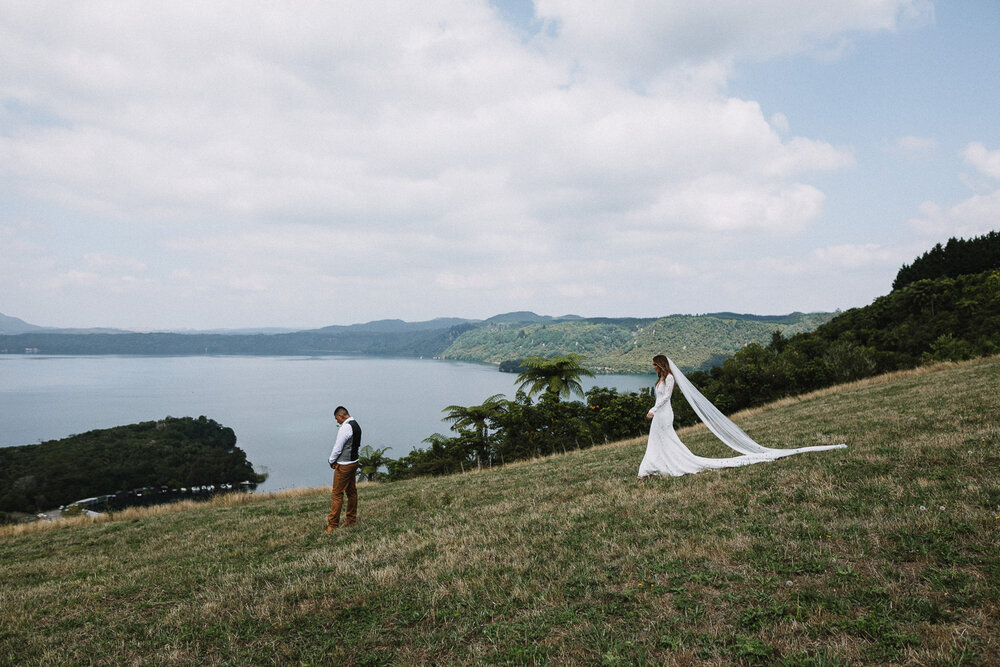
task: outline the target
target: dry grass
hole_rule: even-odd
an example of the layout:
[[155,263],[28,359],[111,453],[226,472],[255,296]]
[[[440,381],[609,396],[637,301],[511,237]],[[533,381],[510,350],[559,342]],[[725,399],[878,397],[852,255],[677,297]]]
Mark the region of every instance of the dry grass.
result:
[[[117,512],[86,516],[82,515],[54,520],[0,526],[0,538],[57,529],[73,527],[81,525],[138,519],[198,509],[205,509],[219,507],[233,507],[264,500],[312,496],[322,490],[315,488],[297,488],[259,494],[233,493],[221,494],[205,500],[185,500],[153,506],[128,508]],[[367,483],[358,483],[359,489]]]
[[[765,445],[786,447],[847,441],[848,450],[806,454],[760,465],[640,483],[634,477],[646,441],[639,439],[476,473],[364,487],[359,527],[323,536],[328,489],[221,499],[205,504],[123,514],[99,523],[76,523],[29,533],[5,533],[0,542],[0,653],[21,664],[226,664],[249,663],[425,664],[429,663],[682,664],[990,664],[1000,657],[996,538],[1000,517],[1000,404],[1000,359],[932,367],[817,393],[737,415],[741,426]],[[691,428],[681,435],[698,453],[726,455],[704,428]]]

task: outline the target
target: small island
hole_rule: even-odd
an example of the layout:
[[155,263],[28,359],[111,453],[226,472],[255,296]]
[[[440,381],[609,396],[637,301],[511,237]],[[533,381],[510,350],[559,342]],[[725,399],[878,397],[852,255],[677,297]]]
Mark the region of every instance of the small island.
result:
[[251,490],[266,479],[266,474],[256,472],[244,451],[237,447],[234,430],[204,416],[176,418],[168,416],[164,419],[92,431],[38,444],[0,448],[0,522],[14,520],[18,515],[33,514],[85,500],[87,508],[99,511],[184,498],[201,497],[232,490]]

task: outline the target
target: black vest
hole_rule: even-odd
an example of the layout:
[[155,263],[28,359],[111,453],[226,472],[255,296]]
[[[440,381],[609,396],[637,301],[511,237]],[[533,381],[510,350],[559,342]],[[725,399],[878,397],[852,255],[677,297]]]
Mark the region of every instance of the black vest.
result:
[[362,430],[357,421],[352,419],[348,423],[352,430],[352,435],[347,442],[346,442],[340,458],[342,458],[344,454],[348,454],[347,461],[356,461],[359,457],[359,451],[361,443]]

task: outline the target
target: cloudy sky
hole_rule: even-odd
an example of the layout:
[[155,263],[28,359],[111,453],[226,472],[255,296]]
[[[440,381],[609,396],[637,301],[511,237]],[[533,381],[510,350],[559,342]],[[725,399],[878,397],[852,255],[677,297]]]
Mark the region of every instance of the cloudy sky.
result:
[[46,326],[152,329],[277,326],[312,327],[393,318],[415,321],[444,316],[481,318],[518,309],[553,315],[640,316],[731,311],[767,314],[856,308],[888,292],[897,269],[938,242],[1000,229],[1000,4],[992,0],[715,0],[483,0],[256,2],[0,1],[0,312]]

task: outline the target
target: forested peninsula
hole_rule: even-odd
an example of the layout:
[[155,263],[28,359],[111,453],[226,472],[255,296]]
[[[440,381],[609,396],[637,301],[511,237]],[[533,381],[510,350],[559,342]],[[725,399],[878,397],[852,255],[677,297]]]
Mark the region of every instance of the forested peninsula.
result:
[[39,444],[0,448],[0,520],[4,513],[42,511],[98,495],[104,496],[102,504],[94,509],[117,509],[116,505],[143,504],[142,494],[157,503],[179,497],[195,487],[215,487],[219,489],[251,489],[266,479],[266,475],[256,472],[237,442],[234,430],[202,416],[164,419],[93,431]]

